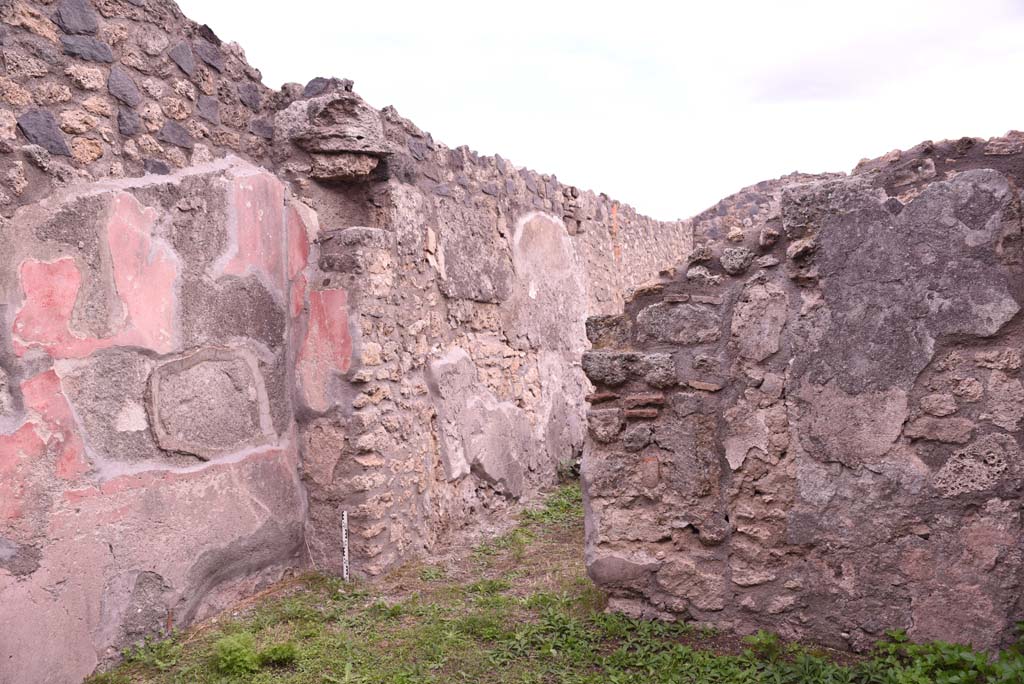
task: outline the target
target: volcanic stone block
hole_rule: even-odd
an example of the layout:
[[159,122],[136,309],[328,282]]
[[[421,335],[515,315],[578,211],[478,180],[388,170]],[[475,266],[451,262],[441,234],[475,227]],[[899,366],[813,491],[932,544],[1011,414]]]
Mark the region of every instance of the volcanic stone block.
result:
[[168,51],[168,55],[183,72],[189,76],[195,76],[197,66],[194,54],[191,46],[186,42],[182,42],[177,44]]
[[174,121],[165,121],[163,126],[157,135],[157,139],[186,149],[193,149],[195,145],[195,140],[187,130],[180,124]]
[[125,104],[132,107],[136,106],[142,102],[142,96],[137,86],[132,78],[127,71],[120,67],[116,66],[111,69],[107,84],[109,93],[116,98]]
[[252,110],[258,112],[261,108],[261,103],[262,97],[260,87],[255,83],[248,82],[243,84],[238,87],[238,93],[240,101]]
[[60,130],[56,119],[51,112],[41,109],[31,109],[17,118],[18,126],[27,139],[32,143],[40,146],[52,154],[67,156],[72,154],[63,134]]
[[212,348],[206,348],[190,355],[162,364],[155,369],[150,384],[150,410],[155,434],[160,447],[167,450],[191,454],[206,460],[266,443],[274,437],[265,388],[256,361],[243,352]]
[[200,95],[197,102],[196,111],[201,117],[215,124],[220,124],[221,120],[219,108],[219,102],[216,97],[205,95]]
[[67,34],[95,34],[98,29],[98,18],[88,0],[61,0],[54,17],[56,22]]
[[364,154],[342,153],[338,154],[312,154],[313,165],[310,173],[312,177],[322,180],[335,181],[352,181],[367,177],[378,166],[379,158]]
[[89,61],[104,63],[113,63],[114,57],[111,48],[106,44],[90,36],[78,35],[61,36],[61,43],[66,54]]
[[122,107],[119,110],[117,119],[119,132],[123,135],[132,137],[142,132],[142,122],[138,114],[130,109]]
[[194,50],[200,59],[215,69],[219,72],[223,72],[225,67],[225,60],[222,52],[215,46],[205,41],[197,41],[194,45]]
[[345,152],[364,153],[379,156],[389,153],[391,149],[384,136],[380,114],[353,93],[344,91],[336,91],[313,99],[297,102],[290,106],[278,120],[284,124],[282,131],[296,144],[308,152],[335,153]]

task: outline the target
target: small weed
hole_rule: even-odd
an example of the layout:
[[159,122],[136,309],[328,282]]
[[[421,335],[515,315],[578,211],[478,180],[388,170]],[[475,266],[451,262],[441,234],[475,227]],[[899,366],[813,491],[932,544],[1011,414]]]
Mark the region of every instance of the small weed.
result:
[[275,667],[279,668],[289,666],[295,663],[298,658],[298,650],[294,643],[290,642],[276,644],[260,651],[258,655],[258,662],[261,667]]
[[259,658],[255,646],[255,637],[246,631],[223,637],[214,643],[213,649],[214,651],[213,662],[215,670],[222,674],[236,677],[254,673],[260,670]]
[[779,659],[783,650],[783,644],[778,636],[763,630],[759,630],[756,634],[745,637],[743,640],[751,649],[754,654],[759,658],[773,662]]
[[564,526],[582,524],[583,515],[582,494],[578,483],[562,486],[549,496],[541,508],[525,511],[520,518],[526,526]]
[[424,566],[419,573],[419,577],[422,581],[431,582],[436,582],[444,580],[446,577],[446,572],[444,568],[433,566]]
[[131,684],[131,681],[128,675],[124,673],[114,671],[112,672],[101,673],[94,675],[88,679],[89,684]]
[[496,579],[482,579],[469,585],[467,589],[470,593],[490,595],[499,593],[505,591],[511,587],[510,583],[504,580]]
[[489,566],[494,557],[508,552],[515,561],[522,560],[527,547],[535,538],[535,533],[524,527],[517,527],[511,531],[492,540],[476,547],[473,551],[474,557],[482,564]]
[[401,617],[404,607],[400,604],[389,604],[382,601],[378,601],[369,606],[368,613],[375,618],[383,620],[393,620]]
[[127,662],[149,667],[162,672],[168,671],[177,664],[181,656],[181,647],[177,642],[173,634],[172,637],[164,640],[154,640],[148,637],[141,643],[136,646],[125,651],[124,657]]

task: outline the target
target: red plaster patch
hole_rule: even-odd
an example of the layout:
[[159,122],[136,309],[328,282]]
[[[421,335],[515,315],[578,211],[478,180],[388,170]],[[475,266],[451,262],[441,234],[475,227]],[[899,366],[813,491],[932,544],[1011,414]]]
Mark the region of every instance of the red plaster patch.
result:
[[11,520],[21,517],[23,510],[23,505],[26,482],[20,466],[39,460],[45,455],[46,445],[36,432],[32,424],[26,424],[11,435],[0,435],[0,520]]
[[157,218],[156,209],[142,206],[135,197],[127,193],[120,193],[115,197],[107,231],[113,266],[115,285],[128,313],[127,328],[115,338],[114,343],[120,345],[142,346],[161,353],[166,353],[174,350],[175,297],[174,284],[178,274],[176,256],[167,244],[155,244],[151,234]]
[[270,283],[280,290],[285,279],[284,228],[284,186],[270,174],[257,174],[234,179],[231,192],[231,202],[235,209],[234,224],[234,234],[237,241],[236,251],[224,267],[224,273],[235,275],[244,275],[252,270],[262,270]]
[[304,304],[307,281],[302,273],[308,264],[309,248],[308,229],[299,211],[293,204],[288,206],[287,213],[288,243],[288,277],[290,281],[290,290],[291,298],[290,313],[292,318],[296,318],[302,311]]
[[84,449],[82,441],[76,430],[70,407],[62,392],[60,381],[55,372],[51,370],[40,374],[22,383],[22,388],[27,408],[36,412],[44,423],[48,432],[47,445],[59,450],[59,457],[56,466],[56,475],[64,479],[71,479],[88,471],[89,466],[84,457]]
[[94,342],[76,337],[71,333],[68,326],[81,283],[81,276],[72,258],[63,258],[52,262],[27,260],[20,265],[20,279],[26,298],[15,318],[13,329],[14,346],[16,354],[21,355],[32,345],[38,345],[53,355],[77,357],[89,355],[95,348]]
[[307,281],[304,275],[300,275],[291,283],[291,309],[290,313],[292,318],[297,318],[302,311],[304,306]]
[[348,327],[347,293],[342,289],[314,290],[309,293],[310,308],[308,329],[300,352],[298,373],[307,405],[316,410],[326,410],[330,405],[327,395],[327,384],[332,374],[347,372],[351,366],[352,343]]
[[308,262],[309,250],[308,228],[299,212],[294,205],[289,205],[287,214],[288,232],[288,277],[293,280],[297,274],[304,270]]
[[81,285],[81,274],[72,258],[61,258],[51,263],[28,259],[20,266],[20,277],[25,299],[14,320],[14,350],[21,356],[31,346],[41,347],[56,358],[83,358],[98,350],[118,345],[145,347],[161,353],[174,351],[174,316],[175,300],[174,285],[178,271],[175,257],[169,246],[153,244],[152,231],[157,215],[155,210],[143,207],[131,194],[121,193],[114,198],[107,234],[113,265],[115,286],[128,314],[124,328],[112,338],[81,337],[71,331],[70,322]]

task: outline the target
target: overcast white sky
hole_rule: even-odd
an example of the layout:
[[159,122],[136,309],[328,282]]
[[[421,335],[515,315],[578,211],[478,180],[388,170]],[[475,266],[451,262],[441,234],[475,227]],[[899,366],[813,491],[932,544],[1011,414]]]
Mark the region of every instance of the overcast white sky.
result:
[[748,184],[794,171],[848,171],[860,160],[930,139],[999,135],[1024,125],[1024,0],[749,0],[572,2],[523,0],[505,2],[396,0],[383,2],[208,0],[177,0],[188,17],[211,26],[223,40],[239,42],[269,87],[324,76],[352,78],[357,92],[375,107],[391,106],[452,148],[464,144],[484,154],[498,153],[515,164],[558,176],[563,182],[605,193],[659,219],[687,218]]

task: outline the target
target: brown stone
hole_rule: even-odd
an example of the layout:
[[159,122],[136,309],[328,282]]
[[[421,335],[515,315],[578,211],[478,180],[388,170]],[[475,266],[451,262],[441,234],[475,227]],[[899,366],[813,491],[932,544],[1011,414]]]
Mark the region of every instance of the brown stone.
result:
[[103,145],[100,141],[89,138],[77,137],[72,139],[71,146],[71,153],[73,158],[78,162],[84,164],[89,164],[103,157],[104,151]]
[[[61,113],[59,121],[61,129],[67,133],[78,134],[87,132],[96,126],[96,119],[82,110],[69,110]],[[74,142],[72,148],[74,153]]]
[[332,181],[350,181],[357,180],[369,175],[378,166],[379,158],[364,154],[313,154],[310,174],[313,178]]
[[622,405],[626,408],[634,408],[646,406],[662,406],[666,403],[664,393],[658,392],[656,393],[651,393],[628,395],[622,399]]
[[904,431],[905,435],[911,439],[921,439],[946,443],[963,444],[969,441],[973,433],[975,426],[972,421],[962,418],[939,418],[927,416],[919,418],[908,424]]
[[88,91],[101,89],[106,83],[106,78],[102,70],[96,67],[92,67],[78,64],[73,64],[66,69],[65,73],[76,87]]

